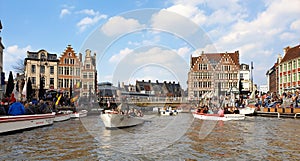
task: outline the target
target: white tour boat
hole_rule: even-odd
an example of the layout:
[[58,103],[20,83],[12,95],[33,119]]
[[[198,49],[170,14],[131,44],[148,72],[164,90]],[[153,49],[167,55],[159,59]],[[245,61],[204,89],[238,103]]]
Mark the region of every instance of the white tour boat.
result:
[[178,115],[179,112],[175,109],[174,111],[172,108],[173,107],[168,107],[167,109],[163,109],[159,110],[159,114],[163,116],[173,116]]
[[127,115],[123,114],[120,114],[116,112],[109,110],[105,110],[105,113],[101,114],[100,117],[102,120],[106,128],[121,128],[130,127],[142,124],[144,123],[144,120],[140,118],[142,117],[136,116]]
[[70,111],[59,111],[59,112],[55,114],[54,122],[59,122],[69,120],[71,118],[71,114]]
[[72,113],[71,116],[71,118],[77,118],[86,117],[88,112],[87,110],[80,110],[80,111]]
[[54,119],[55,117],[55,113],[53,112],[54,113],[41,114],[25,115],[7,116],[1,116],[0,119],[0,133],[4,133],[9,132],[21,130],[32,128],[49,125],[53,124]]
[[250,107],[246,107],[244,108],[239,108],[239,112],[240,114],[249,115],[253,115],[255,111],[255,108]]
[[193,114],[194,118],[200,119],[203,120],[220,120],[224,121],[235,120],[243,120],[245,119],[245,115],[243,114],[226,114],[222,115],[216,114],[207,114],[194,112]]

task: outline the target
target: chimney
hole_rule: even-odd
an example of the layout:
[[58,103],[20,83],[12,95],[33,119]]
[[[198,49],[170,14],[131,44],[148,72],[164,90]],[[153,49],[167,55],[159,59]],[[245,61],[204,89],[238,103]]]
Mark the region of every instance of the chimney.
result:
[[159,83],[157,79],[156,81],[157,85]]
[[278,64],[282,61],[282,57],[281,54],[278,54],[277,64],[278,62]]
[[79,53],[79,61],[82,62],[82,53]]
[[121,84],[121,88],[124,88],[125,86],[123,81]]
[[284,57],[290,48],[290,46],[286,46],[288,47],[284,48]]

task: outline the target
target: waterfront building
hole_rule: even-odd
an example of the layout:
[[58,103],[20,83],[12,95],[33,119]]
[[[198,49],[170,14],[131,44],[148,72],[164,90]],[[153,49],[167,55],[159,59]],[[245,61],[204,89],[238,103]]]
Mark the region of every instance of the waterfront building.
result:
[[182,97],[183,93],[183,89],[181,87],[179,83],[175,83],[175,81],[171,82],[163,81],[165,82],[158,82],[158,80],[155,81],[157,82],[151,82],[151,80],[147,81],[149,82],[143,80],[141,81],[136,80],[136,92],[137,92],[145,94],[153,95],[157,97]]
[[58,68],[58,88],[60,91],[64,91],[64,93],[70,96],[71,89],[72,91],[72,92],[77,90],[78,94],[80,89],[79,89],[81,81],[81,75],[82,59],[82,55],[83,54],[79,53],[79,58],[71,45],[68,45],[62,54],[59,59]]
[[38,97],[38,93],[41,86],[43,86],[43,90],[53,89],[57,89],[58,85],[57,77],[58,75],[58,64],[59,60],[57,58],[57,54],[53,54],[46,51],[46,50],[43,49],[36,52],[27,51],[27,56],[24,63],[25,65],[25,75],[26,81],[29,77],[31,79],[33,91],[36,98]]
[[188,73],[188,100],[198,100],[206,93],[213,93],[216,95],[225,95],[230,89],[238,87],[239,78],[238,74],[240,69],[239,58],[239,51],[236,51],[232,53],[206,53],[202,52],[199,56],[195,57],[191,56],[190,66],[190,70]]
[[243,64],[240,65],[240,69],[239,74],[240,72],[240,77],[243,89],[241,89],[241,91],[243,94],[247,94],[253,91],[253,84],[251,76],[251,72],[248,64],[241,63]]
[[282,94],[284,92],[293,92],[297,89],[300,89],[300,45],[298,45],[293,47],[287,46],[289,47],[284,48],[284,54],[282,60],[280,55],[279,57],[278,72],[278,89],[280,94]]
[[[1,84],[0,88],[1,86],[0,91],[0,99],[2,99],[4,95],[5,87],[5,73],[3,71],[3,51],[5,47],[4,46],[2,42],[2,38],[0,35],[0,71],[1,75],[0,76]],[[2,24],[0,19],[0,33],[2,29]]]
[[272,93],[277,92],[278,92],[279,81],[278,78],[279,80],[278,73],[278,67],[279,61],[283,60],[282,59],[281,55],[279,55],[276,63],[267,71],[266,75],[267,79],[267,83],[268,91]]
[[95,55],[91,55],[91,50],[89,49],[88,48],[85,52],[85,59],[82,67],[81,74],[82,88],[80,94],[80,96],[89,96],[96,95],[97,87],[97,79],[96,60],[96,53],[93,54]]

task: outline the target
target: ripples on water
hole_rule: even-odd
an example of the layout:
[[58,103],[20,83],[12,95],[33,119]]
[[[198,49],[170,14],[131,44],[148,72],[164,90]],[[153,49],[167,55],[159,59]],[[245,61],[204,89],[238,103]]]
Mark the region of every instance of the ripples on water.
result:
[[285,119],[254,117],[248,117],[242,121],[235,121],[221,122],[194,120],[191,114],[182,113],[174,117],[163,117],[155,115],[148,116],[147,122],[140,126],[119,130],[108,130],[103,127],[103,123],[98,116],[89,116],[80,120],[71,120],[64,122],[55,123],[51,126],[44,127],[13,134],[0,136],[0,160],[299,160],[300,156],[300,119]]

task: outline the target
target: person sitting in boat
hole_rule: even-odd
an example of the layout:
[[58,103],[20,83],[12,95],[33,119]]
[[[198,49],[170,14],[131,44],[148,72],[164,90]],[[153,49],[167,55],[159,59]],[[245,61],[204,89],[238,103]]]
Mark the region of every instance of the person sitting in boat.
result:
[[241,112],[236,108],[234,108],[233,114],[239,114]]
[[25,113],[25,108],[22,103],[21,103],[19,99],[17,101],[11,104],[9,108],[8,115],[15,115],[13,116],[18,115],[24,115]]
[[202,113],[208,113],[208,107],[206,105],[203,109]]
[[218,114],[221,118],[222,117],[224,116],[224,110],[223,109],[219,109]]
[[4,102],[1,102],[0,109],[0,116],[3,116],[1,115],[5,116],[6,115],[6,111],[4,106]]
[[31,108],[31,107],[30,103],[33,104],[30,102],[26,102],[24,106],[25,108],[25,114],[34,114],[34,112]]

